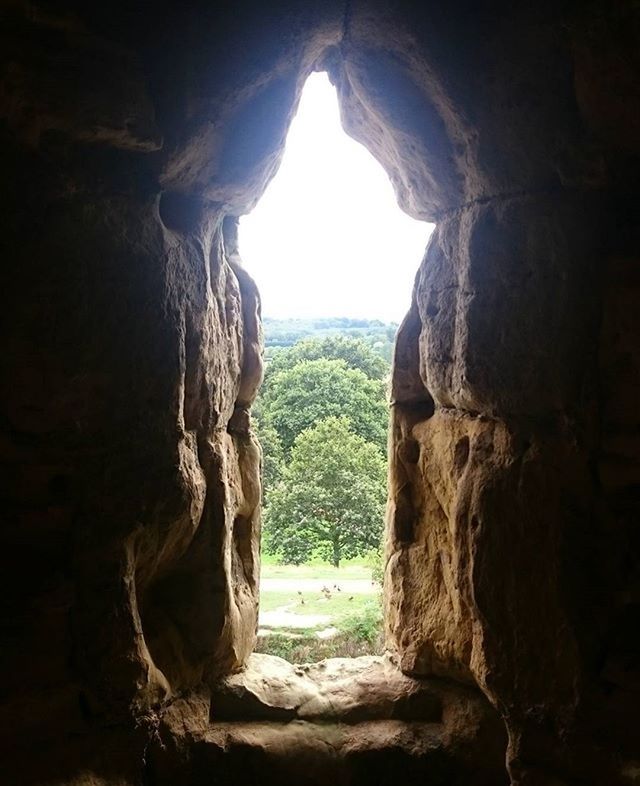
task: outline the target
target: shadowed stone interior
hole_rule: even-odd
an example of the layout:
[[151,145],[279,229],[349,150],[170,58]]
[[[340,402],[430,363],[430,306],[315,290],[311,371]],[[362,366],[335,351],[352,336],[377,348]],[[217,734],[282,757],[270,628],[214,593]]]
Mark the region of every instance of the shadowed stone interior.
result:
[[[90,786],[226,783],[397,783],[553,785],[639,783],[640,587],[639,537],[640,234],[639,11],[633,0],[554,3],[360,1],[90,3],[12,0],[1,10],[0,87],[2,370],[0,377],[3,566],[0,728],[5,745],[3,783]],[[344,127],[381,161],[406,212],[438,223],[416,276],[412,305],[398,333],[393,370],[385,589],[387,659],[292,669],[252,657],[258,616],[260,450],[251,429],[250,408],[262,376],[259,295],[237,252],[237,217],[255,205],[277,168],[303,83],[313,69],[326,69],[338,91]],[[285,681],[284,702],[272,698],[279,679]]]

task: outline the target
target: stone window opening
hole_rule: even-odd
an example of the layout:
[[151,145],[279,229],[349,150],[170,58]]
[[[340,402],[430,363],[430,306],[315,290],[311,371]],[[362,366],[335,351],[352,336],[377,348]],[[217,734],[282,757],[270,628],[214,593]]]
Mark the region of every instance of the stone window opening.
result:
[[[206,700],[196,709],[199,718],[206,708],[206,735],[212,751],[243,746],[256,753],[265,747],[286,760],[289,747],[315,757],[318,744],[334,750],[338,767],[353,754],[357,760],[393,748],[417,777],[432,777],[435,759],[445,750],[462,722],[469,737],[469,750],[442,771],[474,772],[478,783],[503,783],[504,730],[497,715],[474,685],[468,670],[436,645],[421,613],[428,598],[413,576],[421,575],[427,592],[443,592],[442,564],[423,572],[425,504],[416,492],[425,469],[422,428],[433,418],[435,407],[420,366],[420,347],[428,320],[436,318],[441,306],[437,298],[424,313],[415,296],[425,277],[424,263],[417,273],[408,310],[398,330],[389,389],[390,402],[388,500],[385,517],[384,654],[296,663],[254,652],[258,619],[259,567],[259,447],[251,426],[250,411],[261,381],[259,293],[242,260],[238,235],[239,219],[255,203],[274,173],[277,160],[268,151],[272,145],[281,150],[293,111],[276,80],[237,112],[228,137],[224,173],[245,178],[213,233],[208,276],[227,291],[223,312],[228,331],[241,337],[232,359],[241,370],[234,408],[219,441],[198,443],[198,462],[208,470],[202,527],[179,563],[148,581],[139,571],[141,621],[157,685],[169,695],[180,684],[183,690],[206,682]],[[381,83],[375,110],[349,93],[348,81],[329,66],[332,81],[336,82],[349,132],[384,163],[404,212],[423,221],[438,217],[419,158],[425,153],[416,141],[409,142],[402,127],[409,117],[420,125],[425,118],[404,113],[403,102],[412,107],[411,89],[394,84],[392,62],[380,71],[378,57],[366,65]],[[168,191],[159,202],[162,221],[172,232],[187,233],[206,220],[206,206]],[[191,347],[187,325],[185,411],[187,425],[197,426],[202,415],[202,377],[189,371]],[[469,712],[476,720],[469,727],[460,719]],[[436,140],[443,129],[428,126]],[[480,755],[479,737],[488,743]],[[180,713],[181,700],[170,705]],[[334,61],[331,51],[322,62]]]
[[[412,284],[433,226],[413,219],[400,210],[388,175],[365,147],[345,134],[340,122],[336,91],[321,71],[308,77],[287,135],[285,151],[278,170],[256,206],[238,222],[238,246],[243,265],[255,280],[260,292],[266,340],[265,379],[252,410],[253,424],[263,448],[262,562],[257,650],[302,663],[332,657],[383,652],[382,595],[382,543],[387,470],[388,390],[395,329],[409,309]],[[270,347],[270,327],[276,318],[294,318],[288,329],[303,325],[296,346]],[[328,519],[303,533],[305,522],[316,514],[317,502],[300,490],[307,481],[333,510]],[[295,377],[286,359],[288,350],[301,352],[303,339],[314,341],[310,367]],[[289,465],[301,466],[288,436],[292,426],[282,414],[283,402],[294,415],[296,436],[309,429],[296,453],[306,452],[306,468],[290,473]],[[352,480],[337,485],[327,499],[325,485],[334,482],[322,473],[327,461]],[[276,401],[269,403],[273,397],[273,375],[284,368],[300,392],[275,384]],[[355,396],[365,393],[376,416],[356,410]],[[361,488],[362,514],[352,508],[354,483]],[[281,532],[264,539],[275,510]],[[368,463],[368,484],[356,467],[358,458]],[[282,513],[293,506],[300,520],[287,523]],[[355,338],[361,344],[350,347],[364,356],[349,356],[348,343]],[[331,326],[323,332],[311,332],[320,319]],[[348,419],[348,423],[337,422],[329,429],[326,417]],[[310,567],[321,557],[328,567]],[[338,340],[323,350],[318,342]],[[310,417],[295,410],[309,406]],[[305,447],[305,439],[317,442],[315,448]],[[344,453],[344,444],[351,445],[354,455]],[[267,494],[276,491],[270,507]]]
[[[455,765],[465,771],[470,766],[478,783],[493,783],[503,755],[504,735],[500,722],[476,690],[444,680],[421,678],[425,663],[403,659],[394,649],[392,642],[402,640],[406,650],[405,619],[397,613],[402,579],[396,571],[391,584],[380,588],[383,617],[381,636],[383,647],[379,654],[365,654],[354,657],[313,656],[294,663],[287,659],[258,651],[250,654],[241,668],[211,684],[210,735],[217,740],[282,751],[275,756],[285,756],[284,751],[293,746],[314,757],[318,746],[333,746],[339,763],[346,757],[366,757],[374,751],[395,747],[401,760],[409,762],[414,777],[433,777],[435,770],[429,747],[437,751],[465,712],[472,712],[486,737],[488,769],[469,760]],[[407,314],[402,318],[395,355],[395,372],[388,380],[389,430],[396,446],[388,457],[388,502],[384,522],[384,559],[415,542],[416,501],[411,491],[421,457],[420,445],[412,435],[413,428],[434,415],[433,401],[415,371],[418,314],[407,293]],[[248,268],[243,257],[242,223],[235,220],[226,222],[225,242],[238,272]],[[429,224],[421,224],[422,242],[413,255],[411,280],[418,268],[429,238]],[[250,559],[248,519],[242,518],[245,534],[241,548]],[[502,773],[494,783],[503,782]]]

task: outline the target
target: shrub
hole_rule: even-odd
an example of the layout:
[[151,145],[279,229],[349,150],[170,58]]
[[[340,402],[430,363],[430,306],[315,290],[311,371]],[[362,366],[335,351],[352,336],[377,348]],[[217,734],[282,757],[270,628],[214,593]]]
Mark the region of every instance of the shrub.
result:
[[365,556],[365,565],[371,569],[371,579],[382,587],[384,576],[384,565],[382,553],[382,547],[380,547],[369,550]]
[[342,633],[347,637],[352,639],[356,642],[373,646],[380,645],[379,641],[382,631],[382,610],[379,602],[369,601],[358,610],[358,612],[346,615],[340,620],[339,627]]

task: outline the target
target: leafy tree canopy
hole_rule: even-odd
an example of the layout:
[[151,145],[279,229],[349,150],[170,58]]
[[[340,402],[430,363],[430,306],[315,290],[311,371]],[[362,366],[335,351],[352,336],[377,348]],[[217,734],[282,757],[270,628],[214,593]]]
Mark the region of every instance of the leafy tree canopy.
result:
[[389,371],[389,363],[369,345],[359,338],[355,338],[343,335],[335,335],[327,337],[307,339],[300,341],[290,348],[279,352],[268,362],[266,372],[267,378],[278,372],[291,368],[303,360],[316,360],[320,358],[343,360],[350,369],[358,369],[372,379],[382,380]]
[[320,358],[316,360],[304,360],[273,375],[263,389],[260,405],[260,413],[276,430],[286,454],[290,451],[295,439],[303,430],[328,417],[347,417],[353,431],[379,448],[383,455],[386,451],[388,412],[382,381],[370,379],[361,369],[349,368],[344,360],[334,360]]
[[263,417],[254,417],[254,428],[262,449],[262,477],[263,499],[266,499],[267,495],[271,489],[275,488],[282,476],[285,464],[285,455],[279,435],[268,419]]
[[283,482],[270,493],[265,514],[265,536],[267,548],[287,562],[299,564],[309,559],[315,551],[338,567],[342,559],[363,555],[379,544],[382,530],[386,490],[386,463],[379,450],[350,429],[350,422],[344,417],[329,417],[300,433],[295,440],[289,465],[283,471]]
[[265,357],[270,360],[303,339],[318,339],[341,335],[355,336],[361,340],[388,363],[391,361],[394,338],[398,325],[394,323],[384,323],[379,320],[371,320],[343,318],[297,319],[279,319],[264,317],[263,321],[265,340]]

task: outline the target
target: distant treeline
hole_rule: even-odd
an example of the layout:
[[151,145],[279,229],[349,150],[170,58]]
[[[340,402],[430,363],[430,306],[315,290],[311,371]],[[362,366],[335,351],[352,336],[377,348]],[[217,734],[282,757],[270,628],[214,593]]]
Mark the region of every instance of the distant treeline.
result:
[[265,354],[268,359],[281,349],[291,347],[302,339],[313,338],[323,338],[335,335],[343,335],[361,339],[389,362],[391,358],[393,343],[398,324],[393,322],[386,323],[376,319],[371,320],[343,317],[307,319],[278,319],[265,317],[263,321],[265,340]]

